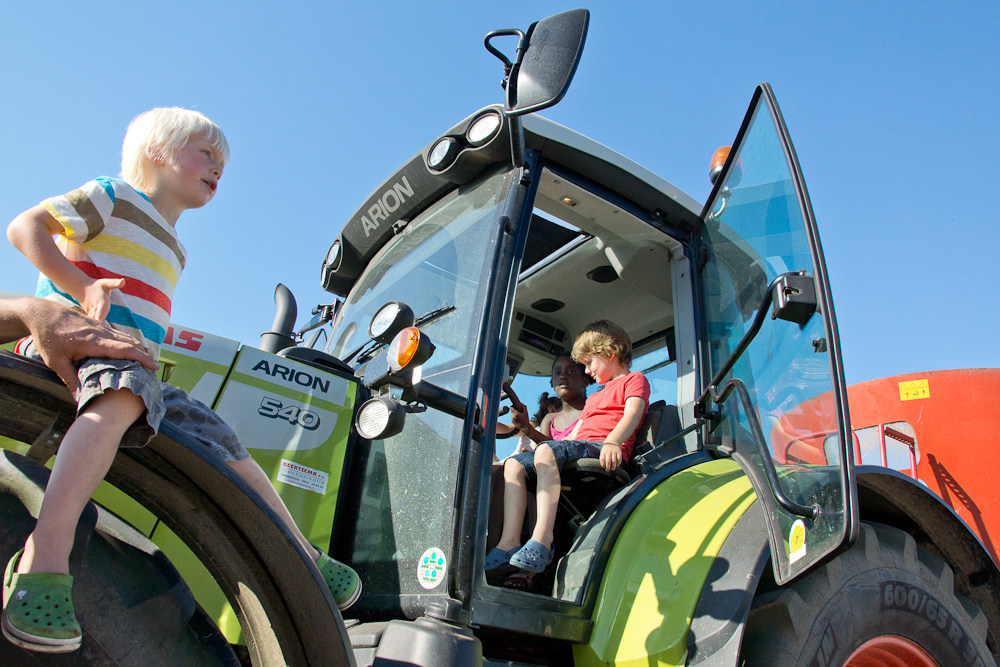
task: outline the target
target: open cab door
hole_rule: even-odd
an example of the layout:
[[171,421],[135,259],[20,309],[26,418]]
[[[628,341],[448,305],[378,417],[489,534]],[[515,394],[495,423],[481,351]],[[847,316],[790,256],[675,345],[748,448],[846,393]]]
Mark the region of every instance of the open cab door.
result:
[[704,390],[695,410],[704,421],[706,447],[736,459],[750,478],[767,521],[774,573],[779,585],[790,581],[855,538],[858,520],[852,460],[848,449],[850,429],[837,329],[823,255],[805,184],[788,134],[770,86],[762,84],[756,91],[739,133],[704,210],[693,248],[703,302],[702,349]]

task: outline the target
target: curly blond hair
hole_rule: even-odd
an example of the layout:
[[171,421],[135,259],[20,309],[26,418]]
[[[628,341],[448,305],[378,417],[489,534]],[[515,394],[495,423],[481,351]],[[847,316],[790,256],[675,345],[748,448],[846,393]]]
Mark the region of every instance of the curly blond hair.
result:
[[608,320],[600,320],[587,325],[577,337],[572,348],[572,357],[574,361],[581,362],[584,357],[598,356],[607,359],[615,355],[623,367],[630,368],[632,360],[632,346],[630,338],[624,329],[615,323]]

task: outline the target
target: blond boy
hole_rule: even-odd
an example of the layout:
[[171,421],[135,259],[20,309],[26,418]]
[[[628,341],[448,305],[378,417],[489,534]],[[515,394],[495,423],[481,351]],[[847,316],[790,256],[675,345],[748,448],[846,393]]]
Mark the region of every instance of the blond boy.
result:
[[[100,177],[63,196],[50,198],[17,216],[7,228],[8,238],[41,272],[36,295],[78,310],[137,339],[155,360],[167,328],[173,291],[186,259],[174,226],[183,211],[204,206],[213,198],[229,156],[229,146],[220,128],[201,113],[175,107],[154,109],[138,116],[128,127],[122,150],[122,179]],[[166,419],[188,431],[231,466],[273,507],[300,545],[316,561],[341,609],[351,606],[360,593],[361,583],[354,571],[309,545],[268,479],[233,432],[210,409],[157,378],[138,362],[89,358],[78,365],[77,418],[64,437],[55,460],[36,526],[23,547],[9,562],[4,576],[2,632],[10,641],[30,650],[56,653],[77,650],[83,636],[72,607],[69,557],[81,512],[110,467],[119,446],[144,446]],[[31,338],[19,342],[18,352],[41,358]]]

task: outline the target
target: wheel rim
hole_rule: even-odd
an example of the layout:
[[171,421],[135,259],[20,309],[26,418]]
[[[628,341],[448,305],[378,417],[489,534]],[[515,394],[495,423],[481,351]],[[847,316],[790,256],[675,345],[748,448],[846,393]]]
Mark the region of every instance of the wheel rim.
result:
[[940,667],[937,661],[932,658],[923,648],[911,640],[896,635],[886,635],[871,639],[855,650],[845,663],[845,667]]

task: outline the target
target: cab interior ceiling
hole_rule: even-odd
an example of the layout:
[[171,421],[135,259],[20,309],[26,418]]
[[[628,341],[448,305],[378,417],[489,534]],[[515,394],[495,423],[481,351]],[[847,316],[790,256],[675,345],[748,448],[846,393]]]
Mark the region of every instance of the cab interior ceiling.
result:
[[[621,208],[545,169],[539,184],[532,221],[515,297],[515,320],[512,324],[509,351],[518,360],[519,372],[540,375],[549,375],[554,355],[523,343],[518,336],[522,322],[517,322],[518,312],[562,330],[567,336],[562,346],[568,351],[577,334],[590,322],[608,318],[624,327],[634,343],[663,334],[674,325],[671,282],[671,257],[679,257],[684,262],[680,243]],[[566,305],[548,313],[546,307],[556,301]]]

